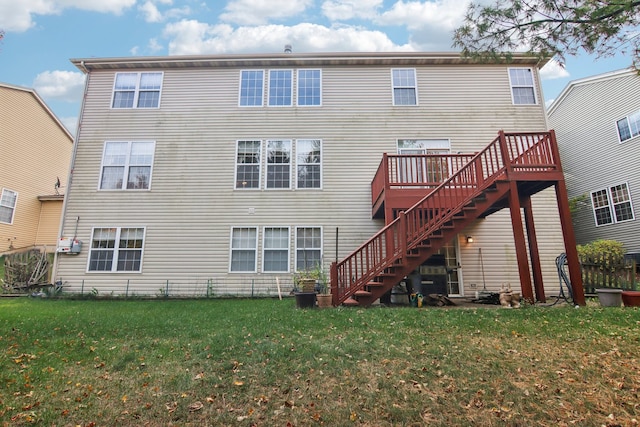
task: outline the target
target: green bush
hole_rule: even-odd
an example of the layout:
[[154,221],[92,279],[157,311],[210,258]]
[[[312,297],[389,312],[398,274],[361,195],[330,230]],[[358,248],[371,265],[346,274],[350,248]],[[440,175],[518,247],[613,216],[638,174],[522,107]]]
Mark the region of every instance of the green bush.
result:
[[577,248],[578,254],[582,262],[587,262],[605,267],[617,265],[623,263],[625,251],[623,244],[620,241],[599,239],[584,245],[578,245]]

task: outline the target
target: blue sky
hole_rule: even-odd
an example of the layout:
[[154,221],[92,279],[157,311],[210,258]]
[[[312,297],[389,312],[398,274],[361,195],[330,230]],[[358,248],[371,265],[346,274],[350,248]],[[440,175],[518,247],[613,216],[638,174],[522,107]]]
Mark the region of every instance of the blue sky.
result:
[[[282,52],[284,44],[292,44],[294,52],[381,51],[451,51],[451,33],[461,22],[469,0],[233,0],[221,1],[199,0],[0,0],[0,28],[6,32],[0,47],[0,82],[34,88],[70,131],[75,132],[84,81],[83,74],[69,62],[70,58],[252,53]],[[631,58],[621,54],[611,58],[598,59],[585,54],[578,57],[567,57],[564,69],[552,62],[540,71],[546,103],[557,97],[569,81],[631,66]]]

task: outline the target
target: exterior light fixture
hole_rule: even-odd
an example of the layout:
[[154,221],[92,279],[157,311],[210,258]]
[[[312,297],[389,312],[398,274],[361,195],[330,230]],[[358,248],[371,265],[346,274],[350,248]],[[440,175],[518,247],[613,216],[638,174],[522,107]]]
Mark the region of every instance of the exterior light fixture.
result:
[[468,236],[470,235],[466,236],[466,239],[467,243],[473,243],[474,241],[473,236]]

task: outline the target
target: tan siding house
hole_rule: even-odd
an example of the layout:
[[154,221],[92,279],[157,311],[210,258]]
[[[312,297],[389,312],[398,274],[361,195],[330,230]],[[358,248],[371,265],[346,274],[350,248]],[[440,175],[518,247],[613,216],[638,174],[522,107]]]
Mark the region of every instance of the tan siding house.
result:
[[[519,55],[512,64],[478,64],[454,54],[406,53],[340,53],[81,59],[71,61],[88,75],[71,181],[63,215],[63,236],[83,241],[79,255],[59,254],[56,261],[56,279],[64,281],[69,291],[148,295],[224,294],[241,295],[273,295],[291,290],[293,273],[318,260],[326,266],[345,257],[385,225],[385,219],[372,219],[371,182],[385,153],[397,154],[401,143],[433,145],[450,153],[475,153],[491,142],[499,132],[539,132],[547,129],[538,73],[538,62]],[[467,297],[484,288],[497,291],[506,282],[518,287],[518,270],[508,209],[477,221],[447,245],[447,294]],[[545,190],[533,198],[544,279],[550,294],[558,287],[554,259],[564,250],[554,193]],[[474,244],[466,243],[465,235],[474,235]],[[513,100],[523,91],[529,98]],[[520,83],[514,79],[519,73],[525,78]]]
[[640,79],[636,69],[624,69],[571,82],[549,108],[549,123],[556,130],[570,198],[582,196],[584,200],[580,201],[574,214],[574,223],[577,243],[582,244],[599,239],[613,239],[623,243],[628,253],[640,261],[640,224],[637,219],[640,209],[640,171],[638,167],[640,156]]
[[[63,194],[72,154],[73,138],[34,90],[0,83],[0,255],[34,247],[53,252],[57,244],[63,198],[55,192]],[[62,187],[55,187],[59,178]]]

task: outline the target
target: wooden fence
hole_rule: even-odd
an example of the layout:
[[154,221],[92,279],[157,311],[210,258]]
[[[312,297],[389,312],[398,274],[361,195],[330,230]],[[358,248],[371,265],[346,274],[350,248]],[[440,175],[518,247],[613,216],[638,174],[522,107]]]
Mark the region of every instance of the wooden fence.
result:
[[614,261],[606,257],[591,258],[581,257],[581,264],[583,284],[585,293],[590,294],[594,294],[597,288],[617,288],[627,290],[636,290],[640,281],[640,275],[638,272],[635,260]]

